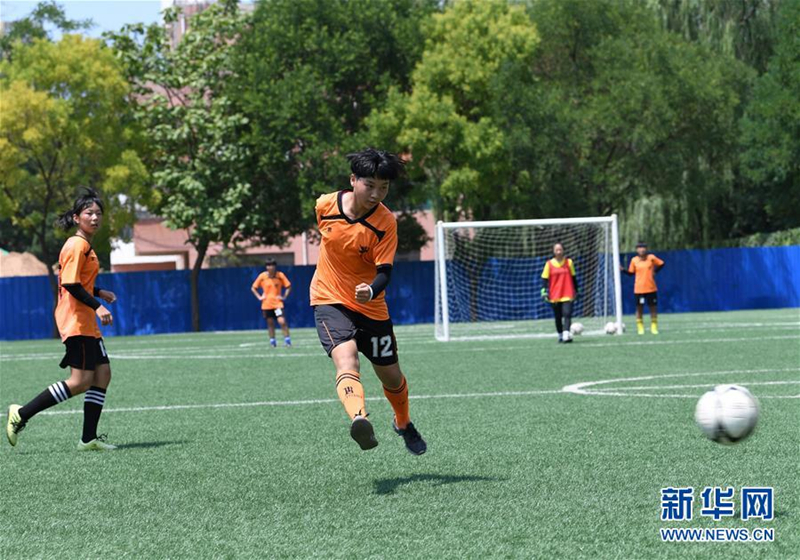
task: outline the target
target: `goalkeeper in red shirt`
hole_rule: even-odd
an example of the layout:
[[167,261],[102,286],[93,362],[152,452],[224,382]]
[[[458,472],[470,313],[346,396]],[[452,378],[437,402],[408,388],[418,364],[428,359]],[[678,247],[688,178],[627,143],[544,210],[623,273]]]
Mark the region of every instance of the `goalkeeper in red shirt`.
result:
[[578,294],[578,287],[575,269],[572,259],[566,257],[563,245],[557,242],[553,247],[554,257],[546,262],[542,273],[543,285],[541,292],[542,298],[550,303],[554,311],[556,327],[559,343],[571,343],[573,338],[570,331],[573,303]]

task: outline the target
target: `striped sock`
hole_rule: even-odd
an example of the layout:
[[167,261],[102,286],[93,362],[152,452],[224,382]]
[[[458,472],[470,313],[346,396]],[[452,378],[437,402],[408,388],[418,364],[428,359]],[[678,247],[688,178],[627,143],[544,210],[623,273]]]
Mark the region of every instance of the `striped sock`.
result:
[[23,421],[26,421],[44,410],[69,399],[72,395],[64,380],[51,385],[19,410],[19,414]]
[[82,439],[82,443],[87,443],[92,440],[97,438],[97,428],[104,403],[106,394],[106,389],[93,386],[85,393],[84,404],[84,419]]
[[401,429],[405,429],[410,421],[408,395],[408,385],[405,377],[403,375],[401,385],[394,389],[390,389],[384,385],[383,388],[385,396],[390,403],[395,414],[395,419],[397,427]]
[[358,416],[366,416],[364,391],[363,386],[360,381],[360,376],[359,372],[353,371],[343,371],[337,373],[336,382],[336,388],[338,396],[351,420]]

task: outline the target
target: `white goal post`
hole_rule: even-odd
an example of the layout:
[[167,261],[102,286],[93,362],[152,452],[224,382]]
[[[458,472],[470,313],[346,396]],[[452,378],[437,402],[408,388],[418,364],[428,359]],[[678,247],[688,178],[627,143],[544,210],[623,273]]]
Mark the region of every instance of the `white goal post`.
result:
[[440,341],[494,338],[513,338],[555,336],[552,307],[541,298],[542,272],[556,242],[563,244],[567,256],[574,261],[580,294],[573,304],[573,321],[582,323],[587,334],[603,333],[607,322],[615,323],[617,335],[623,332],[618,222],[616,214],[608,217],[600,217],[460,222],[437,222],[435,234],[435,336]]

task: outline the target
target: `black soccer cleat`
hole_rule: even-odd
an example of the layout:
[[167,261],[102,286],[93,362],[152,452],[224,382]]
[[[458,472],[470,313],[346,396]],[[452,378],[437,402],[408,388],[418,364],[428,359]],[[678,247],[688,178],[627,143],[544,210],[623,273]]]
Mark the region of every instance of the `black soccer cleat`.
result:
[[375,448],[378,444],[374,434],[374,430],[370,422],[364,416],[356,416],[352,422],[350,430],[350,435],[358,444],[362,450],[367,450]]
[[393,420],[392,425],[395,432],[403,438],[406,447],[409,452],[415,455],[423,455],[427,450],[427,444],[420,434],[411,422],[409,422],[405,429],[400,429],[396,424],[395,420]]

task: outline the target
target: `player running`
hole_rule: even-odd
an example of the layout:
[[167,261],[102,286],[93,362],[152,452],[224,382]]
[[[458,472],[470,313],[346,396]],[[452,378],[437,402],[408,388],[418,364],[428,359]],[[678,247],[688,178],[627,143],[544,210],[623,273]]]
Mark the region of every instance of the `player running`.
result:
[[112,304],[116,299],[115,294],[94,284],[99,271],[99,262],[91,244],[93,237],[101,226],[104,205],[95,191],[88,189],[76,200],[72,208],[59,217],[58,225],[68,231],[77,225],[77,232],[66,240],[59,255],[59,286],[55,320],[67,353],[59,364],[61,368],[71,367],[71,378],[51,385],[23,407],[13,403],[9,408],[6,431],[9,444],[16,446],[19,433],[34,415],[85,391],[83,432],[77,448],[83,451],[95,450],[99,451],[112,450],[117,448],[107,443],[105,435],[97,435],[97,428],[111,377],[109,360],[97,322],[98,317],[103,325],[112,325],[112,314],[95,297]]
[[[266,271],[261,273],[253,283],[250,290],[261,303],[262,314],[267,323],[271,347],[277,347],[274,322],[276,319],[282,330],[286,347],[292,347],[289,329],[283,309],[285,300],[291,292],[291,283],[283,272],[277,271],[277,262],[273,259],[268,259],[265,264]],[[259,287],[262,293],[258,292]]]
[[573,303],[578,294],[578,286],[574,264],[571,258],[566,258],[564,248],[560,242],[553,245],[554,257],[546,262],[542,273],[543,285],[541,292],[542,298],[550,303],[554,311],[556,328],[559,343],[571,343],[573,339],[570,331]]
[[646,243],[639,242],[636,247],[637,256],[632,257],[627,270],[620,266],[621,270],[629,275],[635,275],[634,293],[636,300],[636,319],[638,336],[645,333],[643,319],[643,310],[646,302],[649,307],[651,321],[650,330],[653,335],[659,335],[657,317],[657,286],[655,280],[655,275],[665,264],[663,260],[649,253]]
[[321,240],[319,260],[311,285],[311,300],[320,341],[336,367],[336,391],[351,421],[350,435],[364,451],[378,446],[373,428],[367,417],[363,387],[360,381],[359,351],[368,358],[394,411],[393,429],[402,437],[409,452],[416,455],[424,454],[428,446],[410,420],[407,382],[399,366],[396,340],[383,293],[390,280],[397,243],[397,224],[393,213],[381,203],[388,193],[389,185],[402,171],[404,162],[395,154],[370,148],[347,156],[351,166],[350,189],[319,196],[315,209]]

